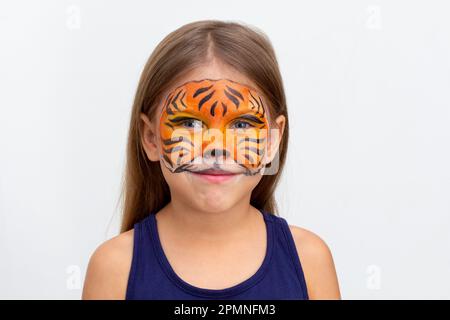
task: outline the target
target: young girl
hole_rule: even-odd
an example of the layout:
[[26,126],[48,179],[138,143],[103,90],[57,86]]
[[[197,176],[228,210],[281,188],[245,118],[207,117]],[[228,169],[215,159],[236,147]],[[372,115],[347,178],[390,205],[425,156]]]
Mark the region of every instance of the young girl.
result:
[[334,263],[329,248],[317,235],[300,227],[289,225],[285,219],[277,215],[274,194],[286,158],[289,125],[283,84],[273,48],[264,33],[241,24],[217,21],[201,21],[185,25],[168,35],[156,48],[146,64],[139,83],[131,116],[124,187],[124,213],[121,234],[100,245],[89,260],[82,299],[341,299]]

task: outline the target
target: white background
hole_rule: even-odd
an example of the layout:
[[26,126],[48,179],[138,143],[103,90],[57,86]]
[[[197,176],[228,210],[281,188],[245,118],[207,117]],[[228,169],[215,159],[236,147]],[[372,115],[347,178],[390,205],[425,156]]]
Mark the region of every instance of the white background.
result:
[[254,25],[268,34],[276,50],[286,89],[291,127],[287,167],[277,194],[282,216],[290,223],[312,230],[326,241],[334,254],[343,299],[450,298],[450,33],[449,4],[445,1],[244,1],[2,1],[0,9],[0,298],[79,299],[89,256],[99,244],[117,233],[120,213],[116,207],[125,156],[125,148],[131,105],[141,71],[152,50],[165,35],[186,23],[208,18],[238,21]]

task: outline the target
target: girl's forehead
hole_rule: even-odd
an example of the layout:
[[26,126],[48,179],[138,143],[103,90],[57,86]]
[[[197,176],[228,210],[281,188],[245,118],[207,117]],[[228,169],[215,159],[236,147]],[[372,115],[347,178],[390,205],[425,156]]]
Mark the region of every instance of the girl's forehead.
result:
[[263,95],[253,86],[246,83],[241,83],[228,78],[214,79],[204,78],[206,79],[184,81],[168,92],[161,101],[161,113],[166,113],[169,115],[175,112],[190,109],[199,109],[196,111],[203,111],[206,107],[210,112],[211,116],[215,117],[215,111],[221,110],[223,114],[233,112],[241,112],[245,110],[255,111],[263,116],[268,116],[266,111],[267,105],[264,100]]
[[242,89],[246,89],[258,92],[258,89],[252,84],[247,81],[246,82],[242,82],[228,78],[220,78],[216,79],[206,78],[201,78],[203,79],[185,80],[176,85],[172,88],[167,91],[169,95],[174,92],[182,88],[191,89],[191,90],[203,85],[207,85],[208,84],[218,88],[227,86],[236,87]]

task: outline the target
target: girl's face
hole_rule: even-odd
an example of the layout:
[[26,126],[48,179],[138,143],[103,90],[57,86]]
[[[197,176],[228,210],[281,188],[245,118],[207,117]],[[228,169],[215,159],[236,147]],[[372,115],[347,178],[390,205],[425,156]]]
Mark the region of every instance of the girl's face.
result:
[[241,201],[249,202],[251,192],[261,179],[264,172],[264,165],[272,161],[284,127],[284,116],[280,117],[271,122],[268,106],[263,96],[249,80],[241,75],[217,64],[196,70],[182,79],[166,93],[157,110],[155,118],[151,121],[144,115],[140,116],[144,122],[143,145],[148,157],[152,161],[160,161],[162,172],[170,188],[172,201],[180,201],[198,210],[216,212],[226,210],[235,206]]

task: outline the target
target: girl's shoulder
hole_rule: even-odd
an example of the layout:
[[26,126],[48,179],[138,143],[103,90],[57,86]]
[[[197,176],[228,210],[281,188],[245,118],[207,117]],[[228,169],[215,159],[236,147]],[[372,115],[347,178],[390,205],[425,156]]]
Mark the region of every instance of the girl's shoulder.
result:
[[131,265],[133,250],[133,246],[134,228],[116,236],[104,242],[96,248],[91,256],[89,261],[83,290],[82,299],[124,299],[127,285],[129,272]]
[[304,274],[309,296],[312,299],[340,299],[340,293],[336,271],[331,250],[324,240],[316,234],[304,228],[293,225],[289,225],[294,241]]

